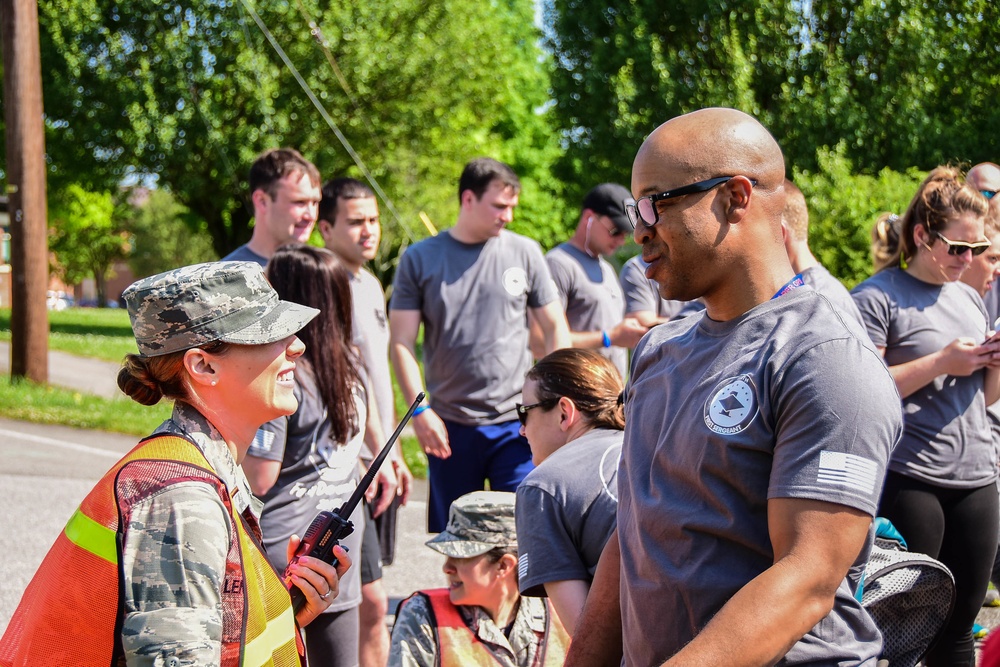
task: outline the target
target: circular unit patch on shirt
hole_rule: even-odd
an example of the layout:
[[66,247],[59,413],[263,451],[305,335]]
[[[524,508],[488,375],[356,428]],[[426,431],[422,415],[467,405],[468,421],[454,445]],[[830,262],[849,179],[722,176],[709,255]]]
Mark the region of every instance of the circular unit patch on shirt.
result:
[[528,283],[526,271],[521,267],[512,267],[503,272],[502,279],[502,284],[505,290],[512,296],[518,297],[524,294],[528,291]]
[[746,429],[758,414],[759,410],[756,387],[751,376],[745,374],[729,378],[720,382],[705,405],[704,418],[706,424],[713,432],[723,435],[731,435],[739,433]]

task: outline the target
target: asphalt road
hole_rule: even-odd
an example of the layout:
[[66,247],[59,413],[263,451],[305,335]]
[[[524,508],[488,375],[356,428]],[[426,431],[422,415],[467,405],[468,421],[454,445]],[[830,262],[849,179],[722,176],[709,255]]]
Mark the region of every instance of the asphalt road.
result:
[[[135,445],[136,437],[27,423],[0,419],[0,555],[0,633],[5,629],[20,597],[48,549],[80,502],[93,485],[114,462]],[[426,482],[419,482],[409,505],[401,508],[398,523],[397,552],[394,564],[385,568],[383,582],[392,603],[420,588],[436,587],[444,584],[441,569],[443,557],[422,545],[429,537],[426,532]]]

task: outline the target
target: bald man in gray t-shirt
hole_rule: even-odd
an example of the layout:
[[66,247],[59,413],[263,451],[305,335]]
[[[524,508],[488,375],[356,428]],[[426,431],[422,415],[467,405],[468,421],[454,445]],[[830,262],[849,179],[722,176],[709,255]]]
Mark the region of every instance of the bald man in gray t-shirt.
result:
[[848,574],[870,544],[870,529],[890,450],[900,435],[902,419],[894,382],[861,326],[796,277],[781,241],[780,217],[784,201],[784,160],[776,141],[754,118],[733,109],[704,109],[667,121],[645,139],[632,168],[635,236],[665,299],[704,300],[705,313],[655,326],[637,345],[625,394],[625,431],[619,475],[618,527],[604,551],[588,598],[604,602],[587,606],[575,632],[567,662],[575,665],[622,664],[645,667],[671,660],[680,665],[875,665],[881,644],[877,627],[852,594]]

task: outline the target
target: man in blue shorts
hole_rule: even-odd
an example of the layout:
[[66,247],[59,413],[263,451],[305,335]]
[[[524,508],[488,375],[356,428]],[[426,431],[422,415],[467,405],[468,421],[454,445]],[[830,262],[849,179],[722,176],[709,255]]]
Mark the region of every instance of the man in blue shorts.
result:
[[568,328],[549,269],[537,242],[506,230],[519,199],[520,182],[510,166],[489,158],[479,158],[466,165],[459,182],[460,211],[454,227],[410,247],[403,255],[396,273],[390,305],[390,354],[405,401],[412,401],[423,386],[415,347],[421,323],[424,327],[423,358],[430,407],[416,411],[412,423],[429,463],[428,531],[444,531],[451,502],[464,494],[484,489],[487,480],[492,491],[512,491],[532,468],[530,446],[520,433],[515,411],[524,375],[531,365],[527,319],[529,311],[543,330],[546,353],[569,345]]
[[881,646],[880,633],[853,594],[847,572],[867,556],[871,525],[891,449],[900,436],[902,416],[894,381],[862,328],[795,276],[780,238],[784,196],[784,160],[775,139],[753,118],[732,109],[705,109],[669,120],[646,139],[633,164],[632,189],[637,205],[628,208],[650,277],[656,280],[665,299],[703,299],[707,311],[654,327],[637,346],[624,396],[626,424],[619,475],[618,528],[604,550],[566,665],[618,664],[633,665],[875,665]]

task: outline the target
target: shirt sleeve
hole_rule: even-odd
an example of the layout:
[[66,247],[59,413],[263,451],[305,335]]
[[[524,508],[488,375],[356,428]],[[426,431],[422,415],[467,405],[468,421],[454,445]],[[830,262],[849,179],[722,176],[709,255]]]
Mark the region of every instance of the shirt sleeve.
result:
[[[268,460],[282,462],[284,457],[287,440],[288,426],[288,416],[275,419],[262,425],[256,433],[248,451],[249,455]],[[301,405],[301,396],[299,400]]]
[[565,269],[558,260],[554,260],[551,256],[546,256],[546,261],[555,285],[557,289],[562,308],[565,312],[572,287],[570,277]]
[[127,664],[131,667],[150,667],[168,664],[187,665],[220,665],[221,656],[222,618],[221,592],[230,540],[230,525],[226,509],[214,489],[200,481],[176,484],[136,505],[123,535],[124,619],[121,634]]
[[525,261],[530,285],[527,304],[531,308],[539,308],[545,306],[559,298],[559,293],[548,265],[539,245],[532,241],[528,247]]
[[518,542],[519,562],[518,584],[521,594],[546,598],[544,583],[568,580],[590,581],[591,577],[572,537],[572,532],[562,506],[551,494],[530,484],[521,483],[516,492],[515,515]]
[[625,300],[625,310],[627,314],[644,311],[658,313],[659,294],[654,291],[647,278],[641,273],[639,263],[629,261],[623,266],[620,276],[620,282]]
[[427,600],[421,595],[416,595],[400,603],[392,631],[388,667],[435,667],[437,660],[437,647],[430,619],[430,613]]
[[418,279],[417,254],[420,250],[412,245],[401,257],[394,277],[392,294],[389,306],[390,310],[422,310],[423,300]]
[[869,336],[876,347],[885,348],[887,344],[891,319],[891,310],[888,295],[876,285],[867,285],[862,282],[851,294],[860,313],[862,321]]
[[808,350],[779,371],[770,399],[775,411],[776,439],[768,497],[804,498],[841,504],[875,515],[890,453],[902,434],[901,402],[892,378],[876,352],[855,339],[828,340]]

